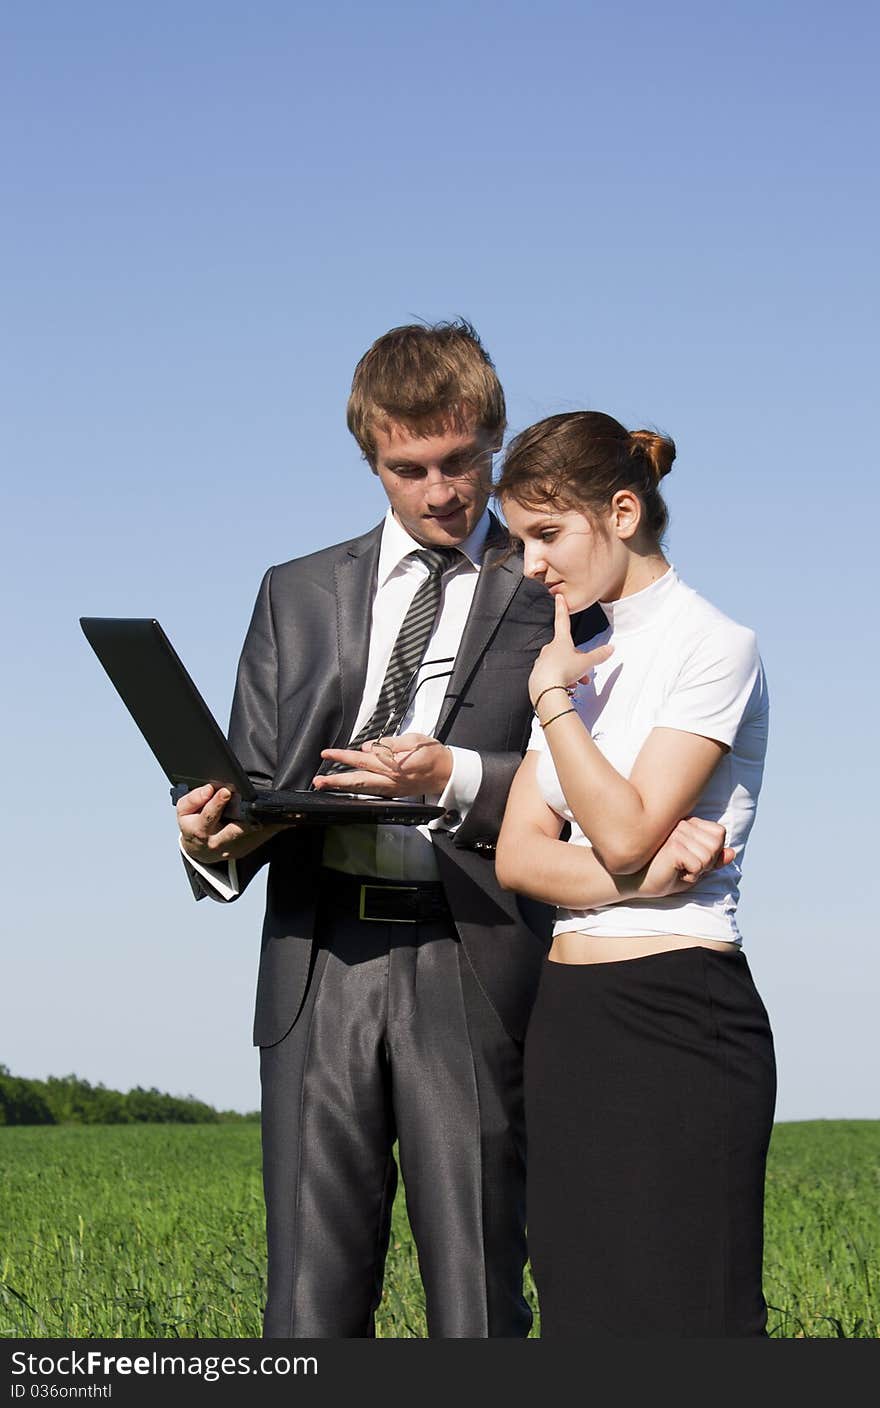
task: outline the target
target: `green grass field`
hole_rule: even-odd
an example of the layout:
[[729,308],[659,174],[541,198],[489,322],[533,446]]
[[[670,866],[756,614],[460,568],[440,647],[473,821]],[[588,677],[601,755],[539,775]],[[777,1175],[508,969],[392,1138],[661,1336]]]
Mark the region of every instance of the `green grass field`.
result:
[[[264,1276],[263,1218],[258,1127],[245,1125],[0,1128],[0,1228],[0,1335],[5,1337],[104,1338],[259,1338]],[[767,1190],[765,1292],[770,1308],[769,1333],[782,1338],[877,1338],[880,1334],[877,1287],[880,1280],[880,1121],[820,1121],[777,1125],[772,1141]],[[423,1301],[403,1200],[398,1197],[378,1332],[381,1337],[418,1338],[425,1336]]]

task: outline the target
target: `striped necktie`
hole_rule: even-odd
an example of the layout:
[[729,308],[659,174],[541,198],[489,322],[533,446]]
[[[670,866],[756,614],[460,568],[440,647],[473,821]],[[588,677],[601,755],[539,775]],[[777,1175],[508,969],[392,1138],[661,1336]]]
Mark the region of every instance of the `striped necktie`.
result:
[[[419,586],[406,613],[394,644],[375,706],[369,718],[347,746],[351,749],[359,749],[366,740],[395,733],[405,715],[411,698],[410,686],[423,657],[434,626],[442,594],[442,575],[462,556],[457,548],[426,548],[408,555],[427,564],[429,575]],[[347,764],[325,762],[319,770],[324,774],[350,770]]]

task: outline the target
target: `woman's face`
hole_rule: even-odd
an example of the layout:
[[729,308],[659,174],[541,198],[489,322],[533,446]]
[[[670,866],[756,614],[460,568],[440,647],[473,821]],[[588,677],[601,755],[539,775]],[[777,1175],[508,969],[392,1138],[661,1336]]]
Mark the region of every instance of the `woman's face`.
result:
[[561,593],[570,612],[576,612],[600,600],[615,600],[620,594],[626,577],[628,553],[612,526],[602,518],[595,522],[581,511],[547,504],[539,507],[525,506],[508,496],[500,503],[512,537],[522,542],[524,553],[524,576],[543,582],[553,595]]

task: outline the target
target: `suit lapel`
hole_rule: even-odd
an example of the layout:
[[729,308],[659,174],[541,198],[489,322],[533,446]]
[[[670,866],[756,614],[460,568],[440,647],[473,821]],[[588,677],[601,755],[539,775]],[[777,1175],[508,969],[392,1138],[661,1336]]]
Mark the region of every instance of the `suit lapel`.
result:
[[475,668],[485,653],[522,580],[521,562],[510,555],[507,534],[497,519],[491,514],[491,523],[484,550],[481,568],[471,607],[462,636],[449,686],[442,705],[435,732],[441,740],[451,712]]
[[332,747],[345,746],[351,736],[362,696],[367,667],[372,619],[372,608],[375,595],[382,529],[381,525],[348,546],[346,555],[334,568],[336,598],[338,659],[342,706],[341,723]]

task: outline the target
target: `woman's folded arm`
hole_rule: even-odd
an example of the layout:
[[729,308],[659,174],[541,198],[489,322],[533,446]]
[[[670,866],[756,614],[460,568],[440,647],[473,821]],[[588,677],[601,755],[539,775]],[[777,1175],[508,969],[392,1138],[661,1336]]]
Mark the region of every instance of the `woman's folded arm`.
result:
[[555,721],[549,740],[559,782],[574,817],[609,871],[618,876],[635,873],[650,862],[678,822],[692,810],[726,749],[724,744],[690,732],[662,727],[653,729],[639,753],[629,778],[624,778],[601,753],[577,714]]
[[677,821],[654,855],[638,871],[612,874],[591,848],[560,841],[561,820],[543,799],[536,780],[537,753],[528,752],[514,780],[496,849],[496,873],[502,887],[564,908],[589,909],[637,898],[656,898],[689,889],[711,869],[731,863],[735,852],[726,845],[725,828],[719,824],[699,817],[687,817]]
[[639,877],[612,875],[588,847],[570,845],[559,839],[563,822],[542,798],[535,777],[537,754],[529,751],[518,769],[511,788],[496,848],[495,864],[497,877],[502,887],[545,902],[568,908],[585,909],[618,902],[638,894]]

